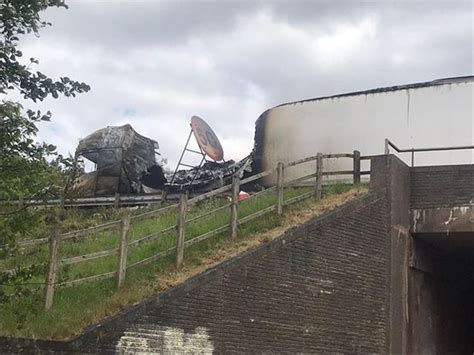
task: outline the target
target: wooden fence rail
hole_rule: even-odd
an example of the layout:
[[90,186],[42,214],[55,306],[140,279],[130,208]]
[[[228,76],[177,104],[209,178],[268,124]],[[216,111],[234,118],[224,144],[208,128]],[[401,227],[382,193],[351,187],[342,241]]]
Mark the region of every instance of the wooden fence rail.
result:
[[[282,215],[284,207],[311,197],[322,199],[323,176],[352,175],[354,183],[359,183],[361,175],[368,173],[360,171],[360,161],[369,158],[360,156],[358,150],[350,154],[321,154],[285,164],[281,162],[277,164],[276,168],[268,170],[244,179],[235,176],[230,184],[204,194],[189,199],[187,193],[180,194],[178,203],[165,207],[135,215],[124,214],[121,219],[81,230],[60,234],[56,230],[51,237],[19,242],[19,245],[24,247],[49,243],[49,255],[48,270],[45,281],[45,310],[50,309],[53,304],[54,290],[59,285],[63,287],[70,287],[89,282],[114,278],[117,289],[123,287],[126,277],[127,270],[153,262],[167,256],[174,255],[176,268],[180,268],[185,258],[185,248],[222,233],[229,232],[229,238],[233,240],[237,239],[239,226],[275,211],[278,216]],[[115,248],[62,259],[59,256],[59,243],[69,239],[84,238],[113,228],[119,228],[118,244]],[[263,194],[275,191],[276,195],[275,203],[244,217],[239,217],[239,192],[242,185],[250,183],[276,173],[276,185],[265,189],[250,196],[247,200],[249,201]],[[117,270],[58,283],[56,280],[59,267],[93,260],[112,256],[117,256]],[[177,216],[176,224],[172,226],[154,232],[135,240],[129,241],[129,236],[132,224],[144,219],[155,218],[165,213],[174,212]],[[127,264],[129,250],[143,244],[169,235],[175,233],[175,247],[169,248],[131,264]],[[223,211],[228,211],[229,219],[227,223],[190,239],[186,239],[186,226]],[[191,206],[201,201],[230,192],[230,202],[209,211],[187,218],[187,212]],[[285,172],[295,166],[313,161],[316,162],[315,171],[307,175],[285,182]],[[324,171],[324,159],[333,159],[335,158],[349,158],[353,160],[353,170],[333,171]],[[314,178],[314,190],[299,195],[284,201],[284,189]]]

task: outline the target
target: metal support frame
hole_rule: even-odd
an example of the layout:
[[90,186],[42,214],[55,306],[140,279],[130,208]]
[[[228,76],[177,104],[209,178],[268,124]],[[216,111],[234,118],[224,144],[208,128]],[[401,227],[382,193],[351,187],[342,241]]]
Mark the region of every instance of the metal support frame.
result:
[[186,151],[190,152],[191,153],[198,154],[202,156],[202,158],[193,177],[193,178],[189,184],[190,185],[193,183],[197,176],[201,167],[206,160],[205,158],[206,156],[204,152],[202,151],[200,147],[199,146],[200,151],[192,150],[194,149],[189,149],[188,146],[193,132],[191,128],[184,148],[182,152],[179,160],[170,183],[171,184],[173,184],[180,166],[183,166],[191,168],[196,168],[196,167],[182,162],[184,156]]

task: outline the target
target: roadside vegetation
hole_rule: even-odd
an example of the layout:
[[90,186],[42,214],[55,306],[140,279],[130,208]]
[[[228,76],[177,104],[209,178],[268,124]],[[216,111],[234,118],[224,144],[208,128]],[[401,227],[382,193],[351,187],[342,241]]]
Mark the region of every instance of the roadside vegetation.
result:
[[[364,187],[338,184],[325,187],[323,200],[317,202],[309,199],[286,208],[283,218],[278,218],[274,212],[240,226],[237,240],[230,242],[229,233],[225,232],[186,248],[184,262],[180,270],[175,270],[174,255],[162,258],[150,264],[137,267],[128,271],[124,287],[117,291],[114,279],[99,281],[68,288],[59,287],[56,292],[53,307],[46,313],[43,309],[43,293],[44,273],[48,255],[48,245],[25,247],[0,262],[0,272],[14,268],[26,271],[29,264],[39,266],[31,269],[24,286],[13,286],[22,282],[16,278],[9,286],[0,286],[4,296],[0,303],[0,335],[53,339],[64,339],[77,334],[85,327],[115,313],[128,306],[175,285],[215,264],[231,256],[256,246],[269,239],[268,235],[278,236],[289,226],[302,222],[301,216],[311,216],[336,206],[365,191]],[[118,231],[106,231],[84,239],[64,241],[59,249],[62,258],[118,247]],[[59,275],[59,282],[116,270],[118,260],[115,255],[78,264],[62,266]],[[156,218],[135,222],[130,234],[130,242],[150,233],[175,225],[177,216],[175,211],[170,211]],[[176,247],[176,231],[172,230],[168,235],[130,250],[128,264],[141,260],[160,251]],[[229,211],[226,209],[186,225],[186,240],[229,223]],[[102,222],[104,217],[115,220],[122,212],[110,209],[82,212],[71,210],[63,221],[63,228],[82,226],[89,217],[94,215]],[[238,217],[244,217],[275,203],[275,192],[268,192],[254,199],[241,202]],[[228,203],[227,198],[207,201],[190,209],[188,217],[192,217]],[[311,188],[287,188],[285,192],[285,200],[307,192]],[[44,210],[45,214],[54,212]]]
[[[0,31],[2,39],[0,43],[0,93],[3,97],[0,101],[0,197],[2,201],[28,197],[41,198],[62,193],[71,168],[72,159],[58,154],[55,146],[47,142],[36,142],[40,123],[50,121],[53,114],[49,111],[40,111],[36,104],[48,98],[71,97],[87,92],[91,88],[86,84],[66,77],[50,78],[39,70],[39,61],[20,50],[20,41],[26,35],[34,35],[38,37],[41,29],[51,25],[40,18],[40,13],[49,8],[68,8],[63,0],[3,0],[0,6]],[[0,260],[8,255],[18,239],[30,233],[44,222],[44,218],[33,210],[1,207],[0,212]],[[16,274],[19,282],[28,279],[28,272]],[[22,104],[15,101],[19,96],[23,98]]]

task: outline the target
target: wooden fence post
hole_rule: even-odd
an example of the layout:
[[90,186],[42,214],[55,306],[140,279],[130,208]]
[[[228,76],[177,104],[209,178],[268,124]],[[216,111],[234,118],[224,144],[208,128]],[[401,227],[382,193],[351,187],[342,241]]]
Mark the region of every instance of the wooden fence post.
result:
[[53,300],[57,275],[57,269],[59,260],[59,246],[60,236],[58,227],[56,226],[52,234],[49,239],[49,260],[45,283],[45,304],[44,306],[46,311],[50,309],[53,303]]
[[114,208],[117,209],[119,208],[120,204],[120,195],[119,193],[115,193]]
[[187,192],[185,193],[181,193],[180,197],[179,206],[179,211],[177,225],[177,233],[176,256],[176,268],[180,267],[183,261],[184,253],[185,231],[185,222],[187,207],[187,200],[188,196]]
[[18,203],[18,208],[22,209],[24,206],[25,205],[24,200],[23,198],[19,198]]
[[65,209],[65,199],[64,197],[60,197],[59,204],[59,215],[61,219],[65,218],[66,214]]
[[161,197],[160,206],[161,206],[166,202],[167,196],[167,191],[163,188],[161,195]]
[[231,240],[235,240],[237,236],[238,220],[238,208],[239,200],[240,180],[238,176],[234,175],[232,181],[232,187],[231,214],[230,218]]
[[320,199],[322,198],[322,188],[323,168],[323,157],[322,153],[317,153],[316,166],[316,171],[315,192],[315,198],[319,200]]
[[360,152],[356,150],[354,150],[353,155],[353,182],[354,184],[358,184],[360,183],[361,173],[360,175],[361,169],[360,156]]
[[277,186],[276,193],[277,191],[276,210],[278,215],[281,216],[283,211],[283,202],[284,180],[284,166],[282,162],[279,162],[277,166]]
[[385,137],[384,153],[386,155],[390,154],[389,144],[389,140],[386,138]]
[[118,266],[116,284],[117,289],[121,288],[124,283],[126,275],[127,263],[129,233],[131,218],[130,214],[128,212],[122,217],[120,227],[120,235],[118,255]]

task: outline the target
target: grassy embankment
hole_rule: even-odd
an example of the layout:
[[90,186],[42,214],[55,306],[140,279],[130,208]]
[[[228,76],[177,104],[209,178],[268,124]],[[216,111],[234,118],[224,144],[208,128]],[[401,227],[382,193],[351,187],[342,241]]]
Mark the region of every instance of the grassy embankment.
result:
[[[79,333],[83,328],[153,294],[173,286],[217,263],[231,256],[257,246],[263,242],[279,235],[288,227],[299,223],[312,216],[325,211],[343,203],[354,196],[364,192],[366,188],[338,184],[325,188],[323,200],[317,202],[309,199],[286,208],[283,218],[278,218],[274,212],[240,226],[237,241],[230,241],[226,232],[186,248],[184,262],[180,270],[175,269],[173,256],[165,257],[155,262],[128,271],[124,287],[116,292],[113,279],[94,282],[70,288],[57,288],[52,309],[47,312],[43,311],[42,286],[38,286],[38,292],[27,296],[11,298],[10,302],[0,303],[0,335],[56,339],[64,339]],[[65,258],[118,247],[118,229],[99,233],[85,239],[64,241],[60,248],[60,257]],[[65,281],[117,270],[117,256],[111,256],[103,258],[60,267],[59,280]],[[177,216],[175,211],[170,211],[156,218],[133,222],[130,234],[130,242],[148,234],[175,225]],[[29,265],[35,263],[46,264],[48,256],[48,245],[43,245],[24,249],[16,256],[0,261],[0,272],[22,265]],[[130,264],[175,246],[175,232],[173,231],[159,239],[144,243],[135,248],[129,249],[128,262]],[[229,211],[227,209],[186,225],[186,240],[229,223]],[[244,217],[275,203],[275,192],[268,192],[254,199],[242,202],[239,208],[239,217]],[[189,219],[229,202],[223,199],[215,199],[191,208],[187,215]],[[72,216],[62,222],[65,229],[81,227],[89,222],[71,212]],[[309,191],[308,188],[285,188],[285,200]],[[44,282],[44,277],[40,272],[28,282]]]

